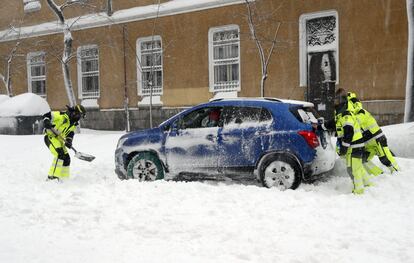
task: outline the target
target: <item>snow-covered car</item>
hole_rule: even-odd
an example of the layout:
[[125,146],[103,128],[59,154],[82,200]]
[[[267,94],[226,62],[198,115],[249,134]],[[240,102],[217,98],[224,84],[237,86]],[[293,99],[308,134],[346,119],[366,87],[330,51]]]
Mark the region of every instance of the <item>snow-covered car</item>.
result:
[[115,153],[116,173],[120,179],[138,179],[142,181],[149,181],[161,179],[192,180],[219,179],[257,179],[266,187],[276,187],[282,189],[296,189],[302,181],[306,181],[332,169],[335,161],[335,154],[328,132],[315,128],[318,120],[312,103],[300,101],[285,100],[270,98],[239,98],[237,99],[219,99],[190,108],[172,117],[153,129],[131,132],[120,137]]

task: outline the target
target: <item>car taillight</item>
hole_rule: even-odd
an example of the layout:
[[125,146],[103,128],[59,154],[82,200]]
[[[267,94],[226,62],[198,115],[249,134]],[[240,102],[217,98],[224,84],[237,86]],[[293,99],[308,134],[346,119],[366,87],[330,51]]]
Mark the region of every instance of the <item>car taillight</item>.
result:
[[309,146],[312,146],[310,147],[315,148],[319,146],[319,141],[317,135],[312,131],[299,131],[298,134],[302,136],[305,139]]

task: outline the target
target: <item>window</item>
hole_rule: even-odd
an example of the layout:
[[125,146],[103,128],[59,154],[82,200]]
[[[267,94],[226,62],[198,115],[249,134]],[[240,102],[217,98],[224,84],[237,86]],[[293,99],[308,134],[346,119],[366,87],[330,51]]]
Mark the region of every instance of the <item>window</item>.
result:
[[33,12],[37,11],[41,9],[41,4],[39,0],[23,0],[24,8],[24,12],[27,13]]
[[162,46],[162,41],[160,36],[150,36],[152,37],[141,38],[137,40],[137,65],[138,69],[137,73],[138,87],[138,95],[143,96],[151,96],[149,95],[157,96],[162,95],[163,91],[163,61],[162,57],[163,53]]
[[209,70],[210,92],[225,92],[240,91],[240,40],[239,27],[235,25],[209,29]]
[[79,47],[77,52],[78,58],[78,81],[79,95],[80,99],[94,99],[99,98],[100,94],[99,81],[99,53],[98,48],[95,44],[90,46],[85,46]]
[[28,83],[29,91],[43,97],[46,97],[46,73],[45,52],[32,52],[27,55],[27,61]]
[[221,117],[222,107],[207,107],[200,109],[196,110],[188,114],[181,119],[179,121],[178,127],[181,129],[189,129],[200,128],[217,127],[222,126],[222,122]]
[[339,29],[337,12],[333,10],[334,11],[328,11],[301,15],[300,20],[300,86],[308,86],[308,80],[309,68],[315,66],[322,68],[323,76],[324,80],[338,83],[339,62],[338,57],[338,27]]
[[272,120],[272,116],[270,112],[266,109],[258,107],[229,107],[225,109],[224,120],[225,125],[229,125],[231,126],[235,124],[240,125],[240,124],[257,125],[269,124]]

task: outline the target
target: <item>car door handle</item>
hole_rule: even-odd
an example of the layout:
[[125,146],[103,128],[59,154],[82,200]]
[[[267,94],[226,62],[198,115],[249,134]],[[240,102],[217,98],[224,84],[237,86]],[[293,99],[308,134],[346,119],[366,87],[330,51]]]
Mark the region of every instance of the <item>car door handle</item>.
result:
[[213,141],[218,137],[213,135],[214,134],[210,134],[206,136],[206,139],[210,141]]

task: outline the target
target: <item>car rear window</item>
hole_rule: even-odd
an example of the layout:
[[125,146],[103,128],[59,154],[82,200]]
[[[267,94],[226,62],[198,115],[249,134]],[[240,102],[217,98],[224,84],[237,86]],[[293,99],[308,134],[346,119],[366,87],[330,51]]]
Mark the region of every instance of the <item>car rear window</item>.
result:
[[313,123],[317,123],[317,119],[319,116],[319,115],[313,107],[309,107],[295,106],[296,107],[291,107],[290,110],[293,114],[300,122],[312,124]]

